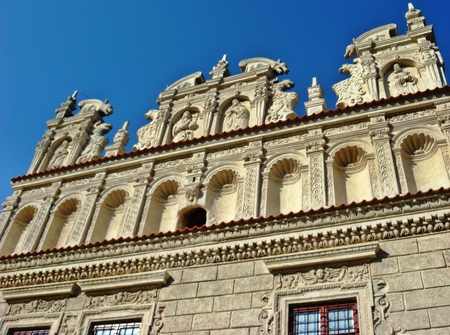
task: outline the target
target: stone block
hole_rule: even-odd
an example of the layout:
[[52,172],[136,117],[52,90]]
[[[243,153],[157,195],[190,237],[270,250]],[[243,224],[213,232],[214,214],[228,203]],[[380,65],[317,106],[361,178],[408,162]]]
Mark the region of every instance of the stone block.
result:
[[254,292],[268,290],[273,290],[273,275],[264,275],[262,276],[258,276],[247,278],[235,279],[235,286],[234,291],[235,293]]
[[408,332],[408,335],[446,335],[450,334],[450,327],[444,327],[446,328],[432,329],[422,330],[412,331]]
[[67,302],[66,311],[73,311],[80,310],[84,309],[84,308],[86,301],[86,297],[83,293],[83,295],[80,295],[74,298],[69,298]]
[[240,327],[261,326],[261,322],[259,319],[259,315],[261,314],[261,310],[257,309],[259,310],[251,310],[237,311],[232,313],[231,324],[232,328],[236,327]]
[[191,283],[189,284],[185,284],[171,285],[161,288],[160,295],[159,297],[160,301],[169,300],[177,300],[182,299],[195,298],[197,294],[197,289],[198,283]]
[[230,322],[230,312],[223,312],[219,313],[197,314],[194,317],[192,327],[193,330],[207,330],[222,329],[229,328]]
[[244,277],[249,277],[253,276],[254,272],[254,262],[239,262],[241,263],[236,263],[232,264],[224,265],[219,266],[218,271],[218,279],[226,279]]
[[450,286],[450,268],[446,267],[447,268],[436,269],[424,271],[423,270],[422,275],[425,288],[426,287],[427,287]]
[[187,316],[165,317],[164,318],[164,324],[162,333],[187,332],[191,330],[191,325],[193,316],[191,315],[185,315]]
[[260,331],[261,331],[260,327],[252,327],[251,329],[250,327],[249,334],[250,335],[260,335]]
[[217,278],[217,266],[211,266],[207,267],[202,267],[187,269],[183,270],[182,281],[183,283],[192,282],[196,282],[207,281],[216,280]]
[[426,253],[401,257],[398,258],[400,271],[402,272],[417,271],[426,269],[444,267],[445,263],[444,258],[442,252],[429,252],[431,253]]
[[425,237],[418,239],[419,251],[420,252],[426,252],[438,250],[449,250],[450,248],[450,239],[447,234],[441,234],[441,235]]
[[258,293],[253,293],[252,304],[252,308],[261,308],[267,306],[267,301],[265,301],[262,299],[266,292],[256,292]]
[[217,330],[211,331],[210,335],[248,335],[249,333],[249,332],[248,328],[241,328],[239,329],[227,329]]
[[409,330],[426,329],[430,328],[430,322],[429,322],[427,310],[420,310],[416,311],[410,311],[390,313],[389,316],[389,321],[399,325],[403,327],[404,329]]
[[404,294],[404,299],[406,308],[408,311],[427,308],[447,306],[449,305],[450,289],[449,285],[446,287],[431,288],[422,290],[406,292]]
[[448,251],[444,251],[444,256],[446,263],[447,266],[450,266],[450,250],[446,250]]
[[388,242],[384,242],[380,243],[380,248],[390,256],[390,257],[395,256],[413,254],[418,253],[418,248],[417,244],[416,239],[408,239],[404,240],[392,240]]
[[169,301],[164,303],[165,308],[164,311],[164,315],[165,317],[170,316],[174,316],[176,315],[177,301]]
[[431,326],[432,328],[439,327],[450,326],[450,306],[445,306],[447,307],[434,308],[429,310],[429,314]]
[[391,312],[395,312],[404,311],[405,309],[403,298],[403,294],[401,293],[388,293],[387,296],[387,301],[388,299],[390,305],[389,310]]
[[397,258],[393,257],[394,258],[386,258],[378,259],[371,263],[371,267],[373,276],[382,276],[382,275],[398,273],[398,265]]
[[389,292],[400,292],[412,290],[422,289],[423,287],[422,278],[420,272],[409,272],[411,273],[406,273],[391,275],[387,275],[382,277],[385,282],[387,283]]
[[198,297],[211,296],[215,296],[233,294],[234,282],[233,280],[221,280],[223,281],[201,282],[199,284],[198,293]]
[[255,268],[254,273],[255,275],[270,274],[270,272],[267,267],[263,260],[259,260],[257,261],[255,261]]
[[173,284],[177,284],[181,283],[181,279],[183,271],[181,270],[171,270],[169,271],[168,272],[170,277],[169,278],[168,283]]
[[231,311],[245,309],[250,309],[252,302],[252,294],[248,293],[246,294],[242,294],[223,296],[218,297],[214,298],[214,311]]
[[213,308],[213,297],[209,298],[202,298],[182,300],[178,301],[177,312],[176,310],[177,315],[204,313],[212,312]]

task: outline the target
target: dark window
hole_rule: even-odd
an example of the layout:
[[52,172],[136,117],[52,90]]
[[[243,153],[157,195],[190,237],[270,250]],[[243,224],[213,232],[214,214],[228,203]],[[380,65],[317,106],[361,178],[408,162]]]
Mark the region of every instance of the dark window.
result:
[[356,302],[344,302],[342,303],[335,303],[320,305],[311,305],[307,306],[301,305],[294,305],[290,307],[289,316],[289,335],[359,335],[357,308]]
[[200,208],[196,208],[186,213],[185,217],[186,227],[191,228],[196,227],[200,227],[206,224],[206,212],[204,209]]
[[41,328],[39,329],[33,329],[23,330],[25,329],[19,330],[12,330],[7,334],[10,335],[48,335],[49,333],[49,328]]
[[124,321],[122,322],[97,324],[93,325],[88,335],[139,335],[140,333],[141,322],[134,322]]

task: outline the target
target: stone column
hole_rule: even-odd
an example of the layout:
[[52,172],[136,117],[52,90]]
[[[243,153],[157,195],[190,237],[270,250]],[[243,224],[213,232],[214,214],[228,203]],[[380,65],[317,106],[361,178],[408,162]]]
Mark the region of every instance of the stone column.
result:
[[308,130],[308,134],[306,137],[306,146],[307,156],[309,160],[310,168],[309,166],[310,176],[311,202],[311,208],[318,208],[326,206],[326,191],[325,168],[324,150],[325,142],[321,128],[313,128]]
[[262,160],[264,156],[262,148],[262,140],[257,140],[249,143],[249,145],[243,155],[245,172],[244,192],[243,201],[243,218],[258,217],[259,215],[260,189],[260,173]]
[[[203,125],[203,136],[208,136],[206,135],[217,133],[218,129],[212,129],[213,116],[216,111],[217,105],[217,89],[211,89],[208,93],[205,100],[204,104],[204,108],[203,112],[204,116]],[[216,124],[218,124],[217,121]]]
[[390,130],[388,122],[385,120],[384,113],[374,113],[370,116],[371,122],[368,128],[369,132],[375,151],[375,156],[381,183],[382,193],[380,196],[393,196],[399,193],[398,184],[395,172],[395,168],[390,141]]
[[41,200],[42,204],[35,218],[31,223],[32,225],[28,231],[21,252],[28,252],[36,249],[36,247],[40,244],[40,240],[48,222],[50,211],[60,192],[61,182],[53,183],[49,193],[44,196]]
[[240,220],[243,216],[243,196],[244,192],[245,178],[243,177],[238,177],[237,180],[237,197],[235,211],[235,220]]
[[134,187],[134,191],[125,217],[122,223],[119,236],[133,236],[138,232],[139,228],[139,220],[141,216],[144,205],[146,190],[148,185],[151,180],[151,172],[153,171],[153,167],[154,163],[143,164],[145,165],[140,169],[144,172],[135,178],[136,184],[132,187]]
[[333,169],[334,160],[332,159],[327,159],[326,162],[327,185],[327,199],[328,197],[327,206],[331,206],[335,205],[335,197],[334,176],[334,167]]
[[27,173],[29,174],[33,173],[37,171],[44,158],[51,143],[55,134],[55,130],[47,130],[44,135],[42,139],[38,142],[32,162],[29,169]]
[[[69,165],[75,163],[85,146],[89,139],[89,134],[91,126],[89,125],[91,120],[87,120],[80,125],[81,130],[75,134],[72,140],[71,144],[72,148],[69,153],[64,162],[63,165]],[[95,122],[96,120],[91,121]]]
[[302,185],[302,210],[306,211],[310,209],[311,208],[310,199],[310,185],[309,180],[310,182],[309,170],[308,166],[302,166],[301,165],[300,170]]
[[254,100],[252,102],[252,107],[254,107],[257,119],[257,125],[262,125],[265,119],[268,100],[269,93],[267,86],[267,78],[264,77],[257,80],[255,88],[254,96]]
[[268,189],[269,175],[269,171],[267,171],[262,173],[262,184],[261,191],[260,208],[259,215],[265,217],[267,216],[267,203]]
[[378,77],[376,65],[373,61],[373,57],[369,54],[368,56],[361,56],[362,64],[362,71],[364,80],[368,88],[369,93],[371,96],[371,100],[379,100],[378,86],[377,77]]

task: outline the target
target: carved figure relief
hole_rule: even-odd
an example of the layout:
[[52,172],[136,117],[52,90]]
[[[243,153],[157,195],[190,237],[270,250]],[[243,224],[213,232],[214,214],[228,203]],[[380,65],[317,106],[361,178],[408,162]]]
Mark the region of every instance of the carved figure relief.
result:
[[64,140],[60,146],[58,148],[52,157],[49,163],[49,168],[53,168],[62,166],[64,163],[65,158],[68,156],[70,143],[68,140]]
[[220,61],[219,61],[217,65],[213,67],[212,71],[210,73],[212,79],[221,78],[229,76],[230,74],[228,67],[229,64],[226,58],[226,53]]
[[367,92],[364,82],[362,72],[362,68],[359,62],[356,62],[356,64],[344,64],[339,70],[340,73],[345,74],[349,74],[351,77],[340,82],[332,86],[333,91],[337,94],[338,98],[336,105],[339,108],[343,108],[348,106],[352,106],[363,103],[365,101],[364,96]]
[[238,99],[233,99],[231,107],[227,110],[225,114],[224,125],[224,131],[230,131],[240,129],[247,128],[249,124],[250,113],[246,107],[242,105]]
[[108,139],[104,136],[112,129],[111,125],[106,123],[100,120],[95,123],[88,143],[77,160],[77,163],[83,163],[92,160],[100,158],[103,150],[108,142]]
[[418,79],[410,74],[409,72],[401,68],[399,64],[395,63],[393,67],[394,72],[390,75],[388,79],[391,96],[395,96],[409,94],[418,92],[418,86],[417,88]]
[[287,90],[294,87],[295,84],[291,80],[286,79],[278,83],[278,77],[272,82],[274,83],[271,90],[271,102],[266,119],[266,123],[275,122],[282,120],[292,119],[296,117],[296,114],[293,109],[295,108],[299,99],[299,95],[295,92],[284,92]]
[[177,142],[187,140],[194,139],[194,132],[199,126],[197,122],[198,115],[194,118],[191,112],[185,111],[181,119],[177,121],[174,125],[172,129],[173,142]]

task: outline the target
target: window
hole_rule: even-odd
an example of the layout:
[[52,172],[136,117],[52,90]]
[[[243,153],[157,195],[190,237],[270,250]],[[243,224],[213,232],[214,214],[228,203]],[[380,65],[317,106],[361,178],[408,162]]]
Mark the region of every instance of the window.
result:
[[185,216],[186,223],[186,227],[191,228],[196,227],[200,227],[206,224],[206,211],[202,208],[195,208],[187,213]]
[[7,334],[12,335],[47,335],[49,334],[49,330],[47,327],[46,329],[40,328],[42,329],[37,329],[19,330],[12,330]]
[[89,335],[139,335],[140,333],[141,322],[137,322],[133,321],[134,322],[123,321],[125,322],[112,323],[96,324],[90,329]]
[[321,305],[311,305],[307,306],[297,305],[290,306],[289,317],[289,335],[359,335],[357,308],[356,302],[344,302],[342,303],[336,303]]

